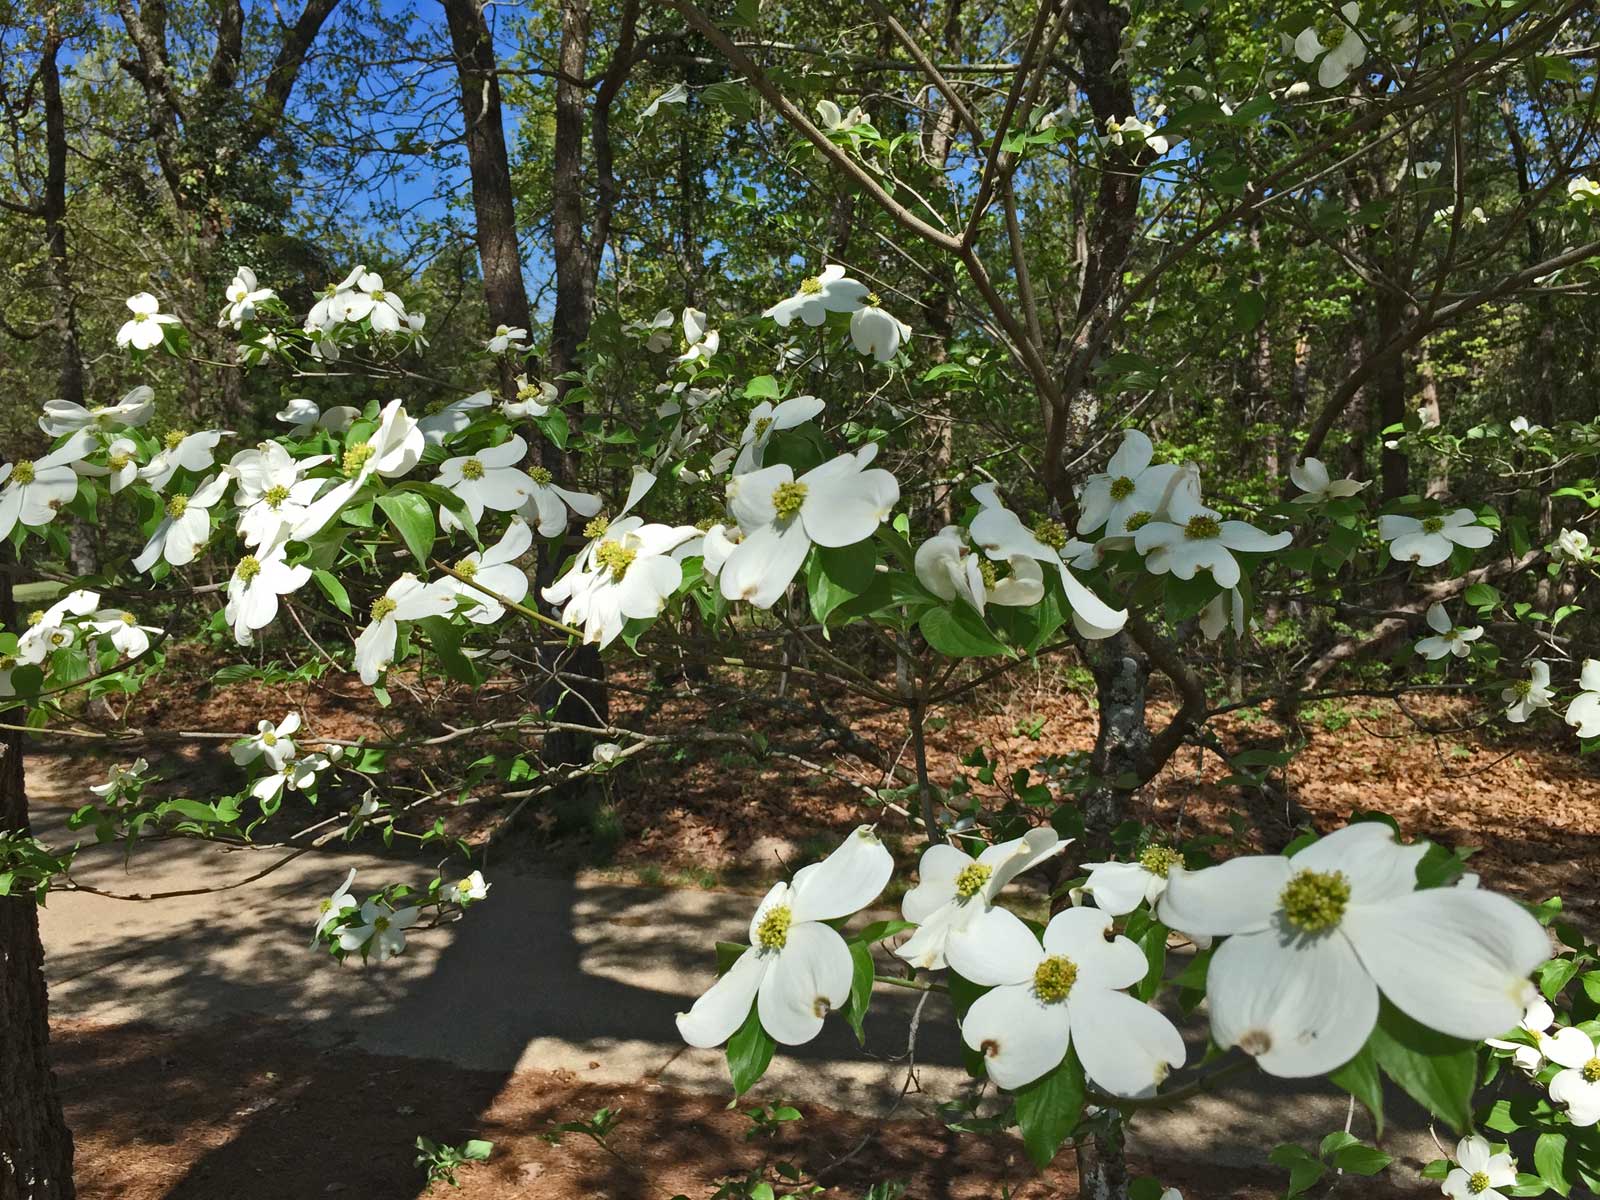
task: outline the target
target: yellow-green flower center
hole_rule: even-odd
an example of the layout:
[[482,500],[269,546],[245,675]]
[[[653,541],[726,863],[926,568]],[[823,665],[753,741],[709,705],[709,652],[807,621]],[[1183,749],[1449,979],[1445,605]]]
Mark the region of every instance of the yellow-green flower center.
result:
[[758,439],[764,436],[773,424],[773,417],[761,417],[756,420],[754,427],[754,437]]
[[170,497],[165,507],[168,517],[175,519],[181,518],[187,510],[189,500],[187,496],[181,495],[175,495]]
[[1067,530],[1061,522],[1045,517],[1036,521],[1032,528],[1032,532],[1038,541],[1054,550],[1059,551],[1064,547],[1068,539]]
[[25,460],[14,464],[11,478],[14,483],[23,486],[31,484],[36,477],[36,468],[34,462]]
[[379,289],[380,290],[375,290],[370,293],[371,297],[374,302],[381,302],[385,300],[385,294],[383,290]]
[[528,469],[527,473],[531,481],[539,486],[549,486],[553,481],[553,475],[549,470],[540,466],[535,466]]
[[0,655],[0,670],[11,670],[15,668],[17,659],[13,656],[9,655]]
[[383,596],[373,601],[370,610],[370,616],[373,621],[381,621],[395,612],[398,607],[397,601],[387,596]]
[[68,638],[66,633],[62,631],[57,631],[51,635],[50,640],[51,644],[58,647],[67,643]]
[[1220,537],[1220,523],[1214,518],[1203,515],[1197,515],[1189,519],[1184,528],[1185,538],[1191,540],[1211,540]]
[[614,541],[606,541],[596,549],[594,559],[602,569],[610,571],[613,581],[621,582],[637,556],[637,551]]
[[1139,861],[1140,867],[1161,878],[1167,878],[1172,867],[1181,864],[1181,856],[1175,851],[1167,847],[1159,846],[1149,846],[1141,855]]
[[791,909],[786,905],[778,905],[769,910],[758,924],[756,931],[756,943],[762,950],[781,950],[786,945],[792,922]]
[[591,540],[600,538],[608,531],[610,523],[609,519],[606,515],[602,514],[596,516],[586,523],[583,530],[584,536]]
[[1148,511],[1139,511],[1129,516],[1124,524],[1127,532],[1134,533],[1153,519],[1154,514]]
[[245,555],[238,563],[235,574],[240,581],[247,584],[260,574],[261,566],[258,558],[253,555]]
[[1289,924],[1302,933],[1313,934],[1325,932],[1337,926],[1345,913],[1351,894],[1350,882],[1341,871],[1321,872],[1306,870],[1296,873],[1280,894],[1280,905]]
[[463,462],[461,470],[462,477],[467,480],[479,480],[484,477],[485,469],[481,461],[475,458],[468,458]]
[[165,435],[164,442],[165,449],[170,452],[176,451],[188,436],[188,432],[183,430],[171,430]]
[[289,498],[290,492],[288,488],[282,485],[273,485],[263,495],[264,502],[272,509],[277,509]]
[[1581,1069],[1581,1075],[1585,1082],[1592,1083],[1600,1083],[1600,1057],[1594,1057],[1587,1061]]
[[384,916],[378,916],[373,923],[374,932],[380,933],[385,932],[390,926],[390,921],[388,917]]
[[43,610],[33,610],[28,617],[28,624],[30,627],[39,625],[44,621],[46,614]]
[[881,302],[878,294],[874,292],[869,292],[865,299],[865,305],[876,308],[879,307]]
[[460,895],[464,897],[470,894],[474,888],[471,879],[464,878],[457,881],[455,885],[455,889]]
[[1038,999],[1045,1003],[1055,1003],[1065,1000],[1074,986],[1078,973],[1077,965],[1068,957],[1061,955],[1050,955],[1041,962],[1034,973],[1034,992]]
[[[108,468],[113,471],[120,471],[126,468],[132,460],[128,454],[119,452],[109,455],[107,462]],[[32,464],[28,464],[31,468]]]
[[275,746],[279,740],[277,734],[271,730],[261,733],[261,740],[264,746],[271,747]]
[[518,386],[516,395],[519,401],[526,401],[538,399],[542,393],[540,388],[536,384],[530,383],[524,383]]
[[1127,476],[1120,476],[1111,482],[1109,492],[1112,501],[1120,501],[1133,493],[1135,489],[1135,482]]
[[808,485],[797,481],[791,481],[779,485],[772,494],[771,501],[778,518],[789,518],[798,513],[806,498],[808,491]]
[[966,900],[977,894],[984,886],[992,875],[992,867],[981,863],[972,863],[962,869],[958,874],[955,881],[955,890],[959,898]]
[[1487,1172],[1479,1171],[1472,1174],[1467,1181],[1467,1192],[1472,1195],[1480,1195],[1491,1187],[1492,1182]]
[[375,448],[369,443],[364,442],[345,449],[342,460],[342,468],[345,475],[353,477],[358,475],[375,453]]
[[320,906],[319,911],[325,914],[332,911],[334,902],[331,897],[322,899]]
[[131,627],[135,626],[137,622],[136,617],[130,612],[122,612],[120,619],[124,625]]
[[979,571],[986,588],[992,589],[998,581],[998,569],[992,561],[985,558],[979,560]]
[[1442,518],[1438,517],[1431,517],[1421,521],[1421,528],[1423,532],[1430,534],[1435,534],[1440,532],[1444,527],[1444,522]]
[[471,579],[475,577],[478,571],[478,563],[468,557],[457,561],[453,569],[459,575],[467,579]]
[[800,292],[804,295],[817,295],[821,293],[823,289],[823,285],[820,277],[813,276],[803,280],[800,286]]

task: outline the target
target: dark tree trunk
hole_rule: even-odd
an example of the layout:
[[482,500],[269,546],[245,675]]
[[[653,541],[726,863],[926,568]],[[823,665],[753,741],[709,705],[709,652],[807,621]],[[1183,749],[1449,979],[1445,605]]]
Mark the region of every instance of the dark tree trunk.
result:
[[[0,1200],[71,1200],[76,1195],[72,1174],[73,1147],[48,1059],[48,1009],[36,905],[29,895],[0,897]],[[0,833],[27,832],[30,823],[23,774],[21,735],[12,730],[0,732]],[[11,575],[0,571],[0,625],[16,628]]]

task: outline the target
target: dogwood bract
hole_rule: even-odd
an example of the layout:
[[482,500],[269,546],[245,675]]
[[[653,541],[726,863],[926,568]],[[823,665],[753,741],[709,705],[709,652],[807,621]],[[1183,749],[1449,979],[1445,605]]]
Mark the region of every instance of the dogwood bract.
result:
[[853,345],[860,354],[872,357],[878,362],[887,363],[893,360],[903,342],[911,337],[911,327],[881,308],[878,296],[873,293],[867,293],[864,304],[852,313],[850,320],[850,333]]
[[378,426],[367,440],[348,442],[339,464],[346,478],[312,503],[294,529],[293,538],[306,541],[323,529],[374,474],[387,479],[403,476],[417,465],[425,449],[425,438],[417,422],[408,415],[401,401],[396,398],[382,409]]
[[940,843],[923,852],[918,869],[918,883],[908,890],[902,901],[902,918],[918,925],[918,929],[893,951],[897,956],[919,968],[932,970],[946,967],[946,947],[951,935],[994,906],[995,897],[1014,877],[1063,850],[1070,841],[1062,841],[1051,828],[1038,828],[1016,839],[986,847],[976,859],[953,845]]
[[849,998],[853,971],[851,955],[842,936],[824,922],[852,915],[879,895],[893,872],[893,858],[869,826],[859,826],[826,859],[799,869],[791,882],[777,882],[760,902],[749,926],[750,945],[688,1012],[676,1015],[679,1033],[689,1045],[709,1049],[727,1040],[745,1022],[754,1000],[762,1027],[778,1044],[797,1045],[811,1041],[821,1030],[826,1013],[842,1006]]
[[154,412],[154,391],[148,385],[140,385],[133,388],[115,405],[89,408],[75,402],[62,399],[53,399],[46,402],[39,423],[40,428],[51,438],[70,434],[87,427],[101,432],[140,426],[146,423]]
[[1389,514],[1379,517],[1379,537],[1388,542],[1391,555],[1396,561],[1409,561],[1425,567],[1436,565],[1448,559],[1455,545],[1478,549],[1488,546],[1493,540],[1493,531],[1477,523],[1476,515],[1469,509],[1463,507],[1446,514],[1419,519],[1399,514]]
[[963,1042],[982,1054],[989,1077],[999,1086],[1015,1090],[1056,1068],[1073,1046],[1088,1078],[1117,1097],[1152,1096],[1171,1070],[1184,1064],[1186,1054],[1181,1035],[1165,1016],[1122,991],[1143,979],[1150,968],[1142,951],[1128,938],[1112,935],[1112,916],[1089,908],[1070,908],[1050,919],[1041,941],[1019,918],[1004,908],[991,908],[951,934],[945,949],[950,967],[971,982],[993,988],[974,1002],[961,1023]]
[[[479,450],[470,455],[451,458],[443,462],[435,482],[453,493],[463,501],[474,524],[481,520],[485,509],[505,512],[514,511],[526,503],[530,495],[528,474],[517,465],[526,455],[527,445],[522,437],[514,435],[504,443]],[[448,507],[440,510],[440,525],[447,530],[463,528],[460,519]]]
[[528,575],[514,562],[530,549],[533,543],[533,534],[526,522],[514,516],[498,542],[486,551],[469,553],[454,563],[454,571],[466,581],[449,579],[455,586],[457,596],[470,602],[472,606],[466,612],[467,619],[478,624],[492,624],[500,619],[505,610],[500,597],[514,603],[522,602],[529,589]]
[[444,898],[462,905],[484,899],[490,886],[484,879],[481,871],[475,870],[442,889]]
[[352,867],[341,885],[328,897],[320,903],[318,917],[314,927],[311,945],[315,946],[328,926],[334,923],[347,912],[359,908],[359,903],[349,892],[357,873],[356,869]]
[[220,441],[229,432],[221,430],[204,430],[192,433],[180,430],[171,430],[165,436],[162,448],[140,472],[140,477],[158,492],[163,490],[179,468],[198,474],[208,471],[215,463],[215,451]]
[[770,608],[784,593],[801,566],[811,546],[840,547],[851,545],[871,536],[899,499],[899,484],[889,471],[869,468],[877,453],[878,446],[871,442],[853,454],[843,454],[797,478],[786,463],[735,476],[726,487],[729,508],[745,535],[728,557],[718,577],[723,596],[732,600],[745,600],[760,608]]
[[1220,587],[1233,588],[1243,575],[1233,552],[1267,553],[1285,548],[1293,538],[1289,530],[1271,535],[1243,521],[1224,519],[1220,513],[1203,505],[1191,492],[1181,488],[1175,491],[1167,505],[1171,520],[1153,520],[1141,526],[1134,534],[1136,549],[1145,556],[1145,567],[1153,574],[1170,573],[1180,579],[1192,579],[1199,570],[1206,570]]
[[1324,88],[1334,88],[1345,82],[1351,73],[1366,60],[1367,47],[1356,28],[1361,16],[1361,6],[1353,1],[1340,6],[1333,32],[1337,35],[1331,49],[1325,47],[1315,26],[1308,26],[1294,39],[1293,50],[1303,62],[1310,63],[1323,56],[1318,68],[1318,82]]
[[1415,645],[1415,652],[1431,661],[1443,658],[1447,655],[1464,658],[1471,654],[1471,643],[1483,635],[1482,626],[1464,627],[1455,627],[1442,604],[1436,603],[1427,608],[1426,622],[1435,632],[1435,636],[1420,639]]
[[550,603],[564,603],[562,622],[582,629],[584,640],[605,647],[618,636],[627,620],[655,618],[682,581],[682,567],[673,551],[700,533],[696,527],[643,522],[641,518],[630,516],[607,524],[593,548],[587,568],[575,568],[541,593]]
[[1133,911],[1143,901],[1154,907],[1166,890],[1171,871],[1183,867],[1182,856],[1170,848],[1153,845],[1143,851],[1138,859],[1130,862],[1105,861],[1084,863],[1090,874],[1082,890],[1094,899],[1096,907],[1114,916],[1124,916]]
[[1325,465],[1318,458],[1308,457],[1302,463],[1291,465],[1290,470],[1291,481],[1304,494],[1296,499],[1296,503],[1313,503],[1336,498],[1346,498],[1357,494],[1369,485],[1369,481],[1359,481],[1353,478],[1332,480]]
[[403,952],[406,945],[406,930],[416,923],[419,913],[418,907],[406,907],[396,910],[383,900],[370,900],[361,906],[357,921],[339,931],[339,945],[348,952],[361,951],[365,959],[382,962]]
[[290,712],[277,724],[269,720],[259,720],[256,733],[234,742],[229,752],[236,764],[244,766],[264,757],[273,769],[278,769],[298,753],[292,735],[300,729],[301,719],[299,712]]
[[486,343],[486,349],[492,354],[502,354],[509,350],[519,353],[525,353],[529,347],[527,340],[528,332],[525,328],[507,326],[503,324],[497,326],[495,332]]
[[1109,460],[1105,472],[1091,476],[1085,483],[1078,498],[1080,511],[1076,525],[1077,533],[1088,533],[1103,527],[1108,536],[1119,536],[1129,532],[1129,522],[1142,512],[1145,521],[1135,521],[1135,527],[1163,512],[1174,479],[1180,469],[1177,464],[1153,464],[1154,447],[1149,437],[1135,428],[1125,431],[1122,443]]
[[290,566],[286,560],[286,546],[280,542],[254,553],[247,554],[238,561],[227,585],[227,601],[224,614],[232,627],[238,645],[251,645],[253,632],[264,628],[277,618],[281,597],[293,593],[309,581],[312,575],[311,568],[303,564]]
[[61,507],[71,502],[78,491],[78,474],[73,468],[88,451],[88,437],[80,431],[60,447],[36,460],[17,460],[0,466],[0,540],[6,539],[17,525],[34,528],[49,524]]
[[741,436],[737,459],[734,466],[734,474],[745,474],[762,467],[765,449],[773,434],[803,424],[819,415],[825,406],[823,401],[811,395],[801,395],[788,398],[775,406],[769,401],[762,401],[752,408]]
[[1555,1022],[1555,1012],[1542,997],[1537,997],[1530,1002],[1524,1015],[1517,1025],[1519,1029],[1533,1039],[1534,1045],[1493,1038],[1485,1039],[1485,1044],[1495,1048],[1513,1051],[1513,1061],[1518,1068],[1529,1074],[1537,1073],[1544,1062],[1544,1045]]
[[1025,555],[1013,555],[1007,562],[1009,573],[1002,577],[988,557],[972,552],[962,530],[956,526],[946,526],[936,535],[919,546],[914,557],[914,569],[919,581],[933,594],[948,602],[960,597],[981,615],[989,602],[1005,606],[1032,606],[1044,597],[1043,575],[1036,559]]
[[1548,939],[1537,921],[1511,900],[1487,891],[1454,887],[1417,890],[1416,868],[1428,849],[1425,844],[1400,845],[1387,825],[1367,821],[1339,830],[1290,856],[1247,856],[1205,870],[1173,872],[1157,909],[1161,922],[1188,935],[1231,936],[1214,955],[1207,980],[1213,1039],[1224,1049],[1237,1045],[1270,1074],[1294,1078],[1322,1074],[1341,1066],[1360,1050],[1377,1022],[1379,993],[1416,1022],[1452,1036],[1480,1041],[1514,1026],[1535,993],[1527,975],[1549,956]]
[[94,632],[109,641],[119,654],[128,658],[135,658],[145,653],[150,647],[152,635],[159,635],[162,631],[158,627],[142,625],[133,613],[119,609],[101,609],[94,612],[87,623]]
[[1580,1029],[1564,1028],[1542,1043],[1546,1058],[1563,1068],[1550,1080],[1549,1091],[1551,1099],[1557,1103],[1566,1105],[1568,1118],[1574,1126],[1587,1127],[1600,1123],[1600,1046]]
[[263,301],[276,298],[275,290],[268,288],[260,288],[254,271],[244,265],[236,269],[236,274],[225,290],[226,303],[219,317],[218,326],[230,325],[237,330],[244,322],[255,319],[257,305]]

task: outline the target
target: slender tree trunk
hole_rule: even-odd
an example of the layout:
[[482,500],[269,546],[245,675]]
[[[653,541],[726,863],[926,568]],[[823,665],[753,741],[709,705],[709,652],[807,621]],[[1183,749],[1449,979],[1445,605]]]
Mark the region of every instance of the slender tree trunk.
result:
[[[1375,433],[1404,420],[1406,408],[1406,360],[1404,354],[1393,354],[1385,361],[1375,375],[1376,410]],[[1381,290],[1376,299],[1373,346],[1384,346],[1397,337],[1404,327],[1405,303],[1402,297]],[[1385,502],[1407,494],[1410,489],[1408,456],[1402,449],[1383,447],[1381,459],[1381,496]]]
[[[36,906],[30,895],[0,897],[0,1200],[71,1200],[76,1195],[72,1173],[73,1146],[48,1058],[48,1005]],[[24,784],[21,735],[13,730],[0,732],[0,834],[27,831],[30,824]],[[0,570],[0,626],[16,628],[11,574]]]

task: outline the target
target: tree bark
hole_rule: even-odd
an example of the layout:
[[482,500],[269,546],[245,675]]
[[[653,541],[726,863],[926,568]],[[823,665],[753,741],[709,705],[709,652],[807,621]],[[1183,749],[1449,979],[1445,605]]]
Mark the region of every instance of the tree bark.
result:
[[[71,1200],[76,1195],[72,1173],[73,1146],[48,1058],[48,1005],[36,906],[30,895],[0,897],[0,1200]],[[21,734],[6,730],[0,734],[0,833],[28,832],[29,820],[23,772]],[[0,626],[16,628],[10,572],[0,572]]]

